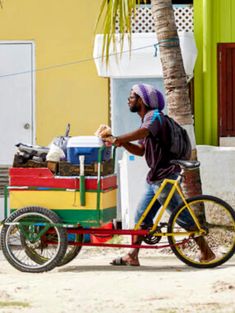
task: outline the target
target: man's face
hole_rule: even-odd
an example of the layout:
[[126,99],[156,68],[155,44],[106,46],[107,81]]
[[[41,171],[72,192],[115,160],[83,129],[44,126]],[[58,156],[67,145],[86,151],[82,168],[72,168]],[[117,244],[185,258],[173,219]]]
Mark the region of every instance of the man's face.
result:
[[139,111],[140,109],[140,105],[138,99],[139,101],[139,96],[134,93],[135,92],[131,90],[130,95],[128,99],[128,104],[131,112],[135,112],[134,113]]

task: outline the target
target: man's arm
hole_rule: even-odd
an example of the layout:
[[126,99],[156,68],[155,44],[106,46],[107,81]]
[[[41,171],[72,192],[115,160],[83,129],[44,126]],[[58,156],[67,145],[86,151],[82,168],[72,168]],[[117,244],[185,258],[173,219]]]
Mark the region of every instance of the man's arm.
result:
[[144,145],[134,144],[129,141],[133,141],[143,139],[149,135],[149,130],[145,128],[141,128],[139,129],[134,131],[117,137],[112,137],[111,140],[107,140],[113,143],[114,145],[119,146],[123,146],[127,151],[131,153],[139,156],[143,156],[145,151]]
[[126,143],[128,143],[132,141],[143,139],[148,136],[150,132],[149,131],[147,128],[140,128],[132,132],[116,137],[113,137],[117,139],[119,144],[122,145]]
[[142,156],[144,155],[145,150],[144,146],[135,144],[128,142],[129,143],[125,143],[119,146],[122,146],[129,152],[135,155]]

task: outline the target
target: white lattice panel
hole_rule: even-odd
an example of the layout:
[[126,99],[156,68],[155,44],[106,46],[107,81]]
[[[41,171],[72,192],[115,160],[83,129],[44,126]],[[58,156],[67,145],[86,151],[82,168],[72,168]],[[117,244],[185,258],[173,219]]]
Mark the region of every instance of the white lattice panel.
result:
[[[133,17],[132,26],[132,32],[134,33],[149,32],[153,32],[155,31],[154,22],[151,11],[151,6],[149,5],[142,5],[137,8],[136,14],[136,18],[134,19]],[[191,5],[186,5],[182,6],[174,6],[174,10],[176,23],[178,31],[193,31],[193,6]],[[118,21],[117,22],[116,27],[116,31],[119,32]]]

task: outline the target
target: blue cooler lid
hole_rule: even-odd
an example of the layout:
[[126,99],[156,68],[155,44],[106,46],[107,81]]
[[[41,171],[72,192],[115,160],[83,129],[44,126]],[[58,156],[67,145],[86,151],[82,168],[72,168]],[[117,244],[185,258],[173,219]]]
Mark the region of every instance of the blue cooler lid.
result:
[[67,148],[82,147],[100,147],[104,146],[102,139],[96,136],[75,136],[77,137],[73,137],[69,138],[67,145]]

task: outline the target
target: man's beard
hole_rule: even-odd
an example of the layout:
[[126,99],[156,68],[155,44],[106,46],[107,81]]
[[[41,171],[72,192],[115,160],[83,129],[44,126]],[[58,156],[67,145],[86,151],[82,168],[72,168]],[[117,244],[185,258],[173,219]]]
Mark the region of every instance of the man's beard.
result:
[[130,110],[131,112],[135,113],[139,111],[139,108],[137,104],[136,104],[132,106],[131,105]]

